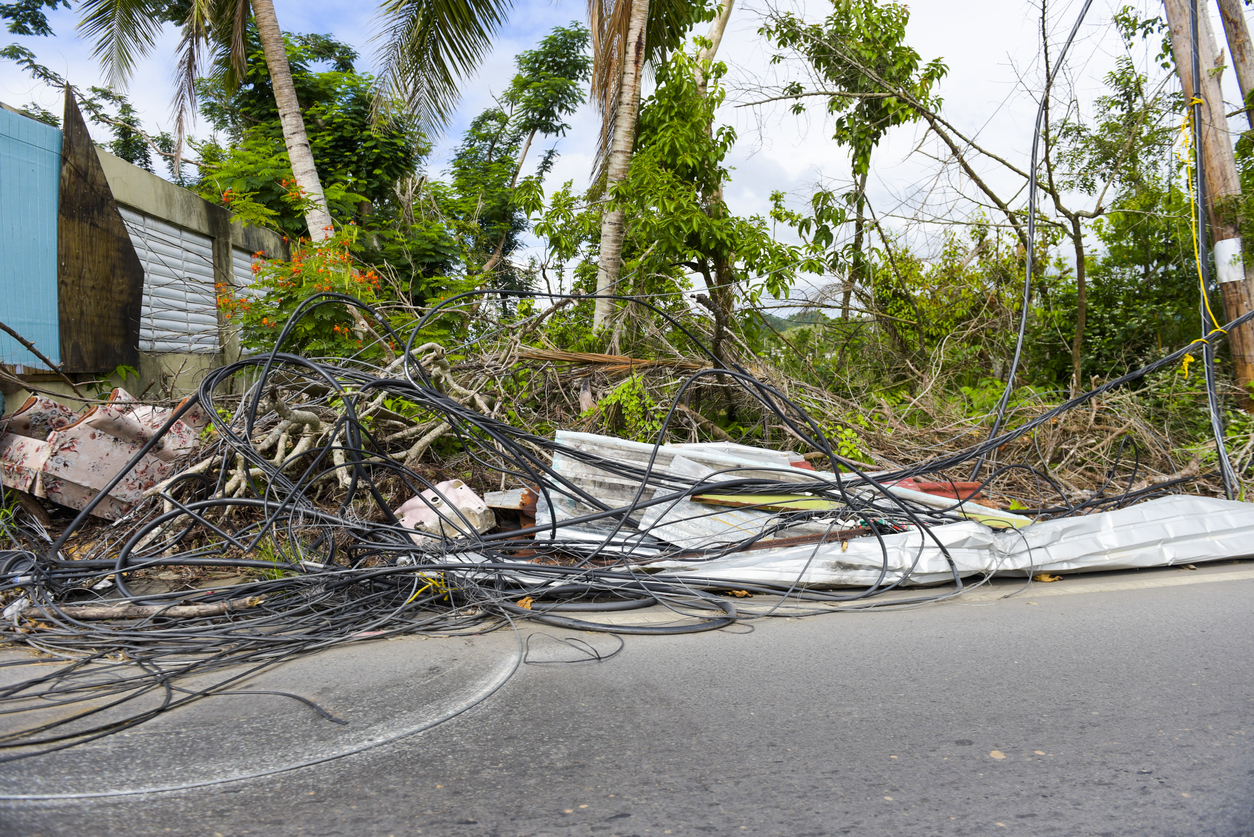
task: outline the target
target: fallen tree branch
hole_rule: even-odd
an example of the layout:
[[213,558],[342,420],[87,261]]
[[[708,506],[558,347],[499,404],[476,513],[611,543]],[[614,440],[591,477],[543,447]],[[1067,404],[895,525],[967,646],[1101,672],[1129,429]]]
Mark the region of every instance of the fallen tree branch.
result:
[[700,427],[705,430],[719,440],[729,442],[735,442],[735,440],[720,427],[716,424],[698,412],[683,404],[678,404],[677,407],[679,411],[690,418]]
[[1171,474],[1150,477],[1136,484],[1128,492],[1133,493],[1157,485],[1178,480],[1196,477],[1200,474],[1200,459],[1194,458],[1181,470]]
[[60,377],[70,386],[74,393],[85,400],[90,400],[78,388],[74,381],[63,372],[60,364],[56,364],[36,348],[33,344],[0,320],[0,328],[34,355],[52,371]]
[[[91,621],[122,619],[142,619],[158,616],[174,618],[195,618],[218,615],[254,607],[265,601],[266,596],[254,596],[209,604],[191,605],[138,605],[127,603],[115,605],[63,605],[56,608],[54,613],[76,620]],[[21,617],[30,619],[45,618],[52,615],[45,605],[29,605],[20,612]]]

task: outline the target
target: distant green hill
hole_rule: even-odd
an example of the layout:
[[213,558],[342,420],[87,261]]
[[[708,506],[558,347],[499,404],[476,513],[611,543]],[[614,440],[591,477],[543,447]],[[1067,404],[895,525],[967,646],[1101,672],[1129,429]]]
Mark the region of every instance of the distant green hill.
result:
[[827,324],[831,321],[820,309],[809,309],[789,315],[786,319],[764,312],[758,312],[762,319],[780,333],[799,327]]
[[772,328],[781,333],[794,326],[796,324],[786,319],[778,317],[768,313],[762,312],[758,313]]

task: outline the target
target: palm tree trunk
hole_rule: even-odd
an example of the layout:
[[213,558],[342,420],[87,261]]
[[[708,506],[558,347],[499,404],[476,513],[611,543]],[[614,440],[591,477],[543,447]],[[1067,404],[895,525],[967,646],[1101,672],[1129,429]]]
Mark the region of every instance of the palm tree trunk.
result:
[[[613,137],[607,163],[606,195],[611,198],[613,187],[625,179],[629,169],[639,107],[640,84],[645,60],[645,27],[649,12],[649,0],[632,0]],[[625,233],[625,213],[620,207],[605,211],[602,220],[597,286],[597,294],[616,293],[621,266],[622,245]],[[595,306],[593,324],[594,331],[604,327],[614,309],[613,300],[597,299]]]
[[295,180],[307,202],[305,217],[311,239],[320,242],[329,237],[332,231],[332,221],[317,171],[298,102],[281,32],[279,27],[272,0],[251,0],[259,35],[272,84],[274,96]]

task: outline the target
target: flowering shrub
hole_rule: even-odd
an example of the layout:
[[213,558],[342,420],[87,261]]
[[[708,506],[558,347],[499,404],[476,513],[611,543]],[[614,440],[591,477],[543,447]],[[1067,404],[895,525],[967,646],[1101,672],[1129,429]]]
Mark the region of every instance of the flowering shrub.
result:
[[[331,292],[353,296],[368,304],[375,304],[380,298],[380,278],[373,270],[361,267],[350,252],[357,230],[351,225],[320,243],[299,240],[289,261],[254,257],[252,283],[246,288],[236,288],[223,284],[218,285],[218,304],[225,320],[239,328],[241,346],[247,354],[270,351],[288,318],[304,300],[318,293]],[[318,357],[360,355],[371,358],[380,352],[373,335],[361,327],[342,302],[323,303],[300,320],[281,347],[281,351]],[[376,323],[369,324],[381,334],[382,328]]]

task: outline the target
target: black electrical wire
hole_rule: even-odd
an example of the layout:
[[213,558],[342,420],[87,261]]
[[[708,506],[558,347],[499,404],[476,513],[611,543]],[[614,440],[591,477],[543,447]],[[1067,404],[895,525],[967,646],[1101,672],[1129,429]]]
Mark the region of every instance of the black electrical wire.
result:
[[[1063,66],[1068,52],[1092,4],[1092,0],[1086,0],[1053,67],[1047,67],[1047,76],[1035,118],[1029,168],[1027,219],[1025,250],[1025,276],[1014,352],[1003,392],[995,410],[994,420],[989,433],[989,439],[996,437],[1001,427],[1012,392],[1022,352],[1031,300],[1031,285],[1035,268],[1035,233],[1038,193],[1037,173],[1039,161],[1039,148],[1045,113],[1054,81]],[[977,480],[986,455],[982,452],[976,459],[971,472],[971,480]]]
[[[53,541],[33,533],[24,549],[0,556],[0,591],[25,603],[24,618],[40,622],[39,630],[18,630],[18,616],[0,626],[0,636],[68,661],[61,668],[0,690],[0,714],[33,719],[0,738],[0,761],[31,757],[134,727],[169,709],[216,695],[238,693],[238,680],[296,656],[343,644],[406,634],[462,635],[530,622],[581,630],[648,635],[714,630],[773,615],[918,605],[955,596],[964,589],[962,575],[933,528],[962,518],[963,502],[939,509],[921,507],[893,493],[891,483],[964,464],[1104,392],[1178,361],[1182,350],[1047,412],[1035,420],[962,452],[889,473],[870,474],[838,456],[820,426],[801,407],[742,368],[711,367],[687,377],[667,410],[655,440],[634,460],[598,456],[481,414],[439,390],[413,350],[415,334],[404,339],[405,351],[388,368],[308,359],[276,350],[208,373],[197,392],[137,454],[137,461],[189,410],[200,408],[217,432],[205,454],[218,463],[223,476],[182,475],[105,536],[104,558],[71,559],[64,550],[89,517],[91,504]],[[403,527],[383,495],[382,480],[396,480],[414,495],[430,490],[450,505],[436,485],[392,459],[362,417],[374,399],[397,398],[451,427],[458,444],[482,465],[538,488],[551,518],[518,531],[478,534],[464,514],[449,518],[453,535],[422,534]],[[700,478],[682,476],[658,465],[667,430],[686,392],[711,375],[740,387],[799,438],[831,460],[832,475],[745,465]],[[828,511],[764,514],[759,529],[692,546],[673,544],[660,535],[669,511],[716,486],[719,494],[806,494],[828,504]],[[703,565],[784,536],[823,520],[804,566],[789,583],[744,585],[771,603],[737,604],[719,594],[730,582],[703,575]],[[262,397],[278,385],[289,391],[318,391],[320,421],[333,412],[325,440],[299,455],[266,458],[251,441],[266,419]],[[802,584],[809,564],[838,541],[840,520],[857,525],[879,546],[880,560],[865,588],[825,591]],[[1074,505],[1047,473],[1032,472],[1061,499],[1053,514],[1109,507],[1166,492],[1169,486],[1130,491],[1140,462],[1136,447],[1124,494],[1111,496],[1123,449],[1097,497]],[[634,485],[630,500],[618,506],[589,492],[546,460],[558,455]],[[250,574],[194,591],[152,591],[141,579],[167,566]],[[882,595],[909,583],[929,545],[945,558],[954,586],[947,591],[893,599]],[[145,615],[133,620],[97,622],[80,619],[75,608],[84,604],[141,606]],[[919,541],[912,560],[894,567],[886,537],[903,533]],[[221,394],[240,375],[252,382],[234,414],[218,410]],[[242,497],[221,497],[237,460],[250,476]],[[301,308],[280,333],[286,336],[309,311],[348,299],[324,294]],[[170,608],[188,604],[221,605],[212,616],[172,618]],[[667,623],[631,621],[629,613],[645,606],[672,611]],[[315,498],[327,482],[337,486],[334,505]],[[376,311],[353,300],[363,314],[387,328]],[[209,677],[210,686],[181,685],[190,677]],[[146,695],[161,695],[156,708],[135,702]],[[56,707],[61,714],[50,720],[40,711]],[[590,614],[620,612],[609,622]],[[1016,466],[1004,466],[980,487]],[[124,469],[99,496],[125,477]]]

